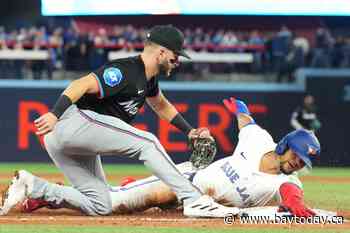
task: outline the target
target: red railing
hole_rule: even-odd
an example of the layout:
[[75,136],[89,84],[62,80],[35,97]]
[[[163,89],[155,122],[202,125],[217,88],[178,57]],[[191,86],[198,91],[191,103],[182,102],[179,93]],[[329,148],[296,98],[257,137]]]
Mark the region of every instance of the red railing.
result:
[[[246,50],[253,51],[264,51],[266,46],[260,45],[226,45],[204,44],[197,44],[195,45],[186,45],[185,48],[192,50],[204,50],[220,52],[232,51],[241,50],[248,51]],[[99,45],[95,45],[96,48],[115,49],[115,50],[124,49],[139,49],[139,50],[143,49],[143,43],[131,43],[127,42],[123,44],[111,43]],[[27,42],[25,43],[21,43],[21,47],[27,49],[31,49],[37,47],[41,49],[53,48],[57,48],[60,46],[57,44],[51,44],[46,42],[38,43],[33,43]],[[9,48],[15,48],[18,43],[14,41],[7,41],[5,45]]]

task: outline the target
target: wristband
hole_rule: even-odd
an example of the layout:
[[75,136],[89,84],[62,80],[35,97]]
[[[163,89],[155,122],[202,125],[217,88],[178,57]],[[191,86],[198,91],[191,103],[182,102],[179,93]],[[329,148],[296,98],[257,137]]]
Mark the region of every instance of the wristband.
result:
[[187,135],[193,128],[182,116],[180,113],[176,113],[178,114],[169,122],[173,125]]
[[53,108],[51,110],[52,113],[59,119],[68,108],[69,107],[73,104],[72,103],[71,99],[67,96],[63,94],[62,94],[58,99],[55,104]]

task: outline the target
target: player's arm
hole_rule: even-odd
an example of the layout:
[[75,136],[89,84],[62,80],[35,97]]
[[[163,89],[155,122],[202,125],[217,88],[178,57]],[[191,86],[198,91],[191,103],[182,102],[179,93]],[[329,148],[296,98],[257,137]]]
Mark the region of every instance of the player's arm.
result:
[[159,91],[157,96],[145,98],[147,103],[152,109],[160,118],[169,122],[178,114],[178,112],[174,106],[170,103],[160,90]]
[[293,214],[294,215],[300,217],[307,217],[314,216],[315,212],[308,208],[306,206],[304,202],[304,194],[302,189],[295,184],[293,183],[286,182],[281,185],[279,189],[279,193],[281,198],[281,204],[280,202],[281,207],[287,210]]
[[64,91],[55,104],[52,110],[35,120],[35,125],[37,129],[37,135],[44,135],[52,130],[60,117],[69,106],[76,102],[86,93],[99,93],[99,86],[95,76],[93,73],[90,74],[76,80],[72,81],[68,87]]
[[152,97],[148,97],[146,100],[148,104],[156,113],[160,118],[166,120],[180,130],[191,139],[198,138],[198,137],[205,138],[211,138],[210,132],[208,128],[203,127],[203,128],[194,129],[183,117],[177,110],[167,99],[159,89],[158,95]]
[[301,113],[299,109],[297,109],[297,110],[293,112],[291,118],[290,122],[291,126],[295,129],[302,129],[304,128],[298,120],[298,118]]
[[193,128],[182,116],[177,110],[167,99],[162,93],[159,89],[158,95],[157,95],[153,97],[149,97],[145,100],[148,104],[157,115],[162,119],[167,121],[176,127],[187,135],[188,135]]
[[251,124],[255,124],[255,122],[253,118],[252,118],[249,110],[245,103],[242,101],[232,97],[229,99],[224,99],[223,102],[227,110],[229,111],[236,116],[238,122],[238,126],[239,130],[240,130],[247,125]]
[[64,91],[62,94],[63,95],[67,96],[71,101],[73,103],[77,102],[83,95],[87,93],[92,94],[98,94],[99,92],[99,86],[95,75],[91,73],[83,77],[73,81],[70,84]]

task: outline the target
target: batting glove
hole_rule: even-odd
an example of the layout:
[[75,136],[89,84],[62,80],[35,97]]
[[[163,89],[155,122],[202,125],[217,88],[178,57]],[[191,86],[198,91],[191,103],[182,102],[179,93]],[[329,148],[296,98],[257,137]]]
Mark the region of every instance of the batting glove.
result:
[[244,113],[243,114],[251,115],[250,114],[249,110],[247,106],[243,101],[236,99],[233,97],[229,98],[231,99],[224,99],[223,102],[225,106],[231,113],[236,115]]
[[282,198],[282,206],[294,215],[300,217],[310,217],[316,215],[316,213],[310,209],[306,207],[304,203],[303,192],[299,187],[294,184],[289,183],[285,183],[280,186],[280,187],[279,191]]

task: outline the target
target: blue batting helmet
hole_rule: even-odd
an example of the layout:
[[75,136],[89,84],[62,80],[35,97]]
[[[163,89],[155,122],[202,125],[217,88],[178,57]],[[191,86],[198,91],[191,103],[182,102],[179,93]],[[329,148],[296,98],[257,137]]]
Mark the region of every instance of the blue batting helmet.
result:
[[319,142],[314,133],[301,129],[300,130],[296,130],[290,133],[283,137],[276,147],[275,152],[280,155],[284,154],[289,148],[302,159],[308,168],[311,168],[312,166],[311,158],[314,158],[320,155],[321,148]]

